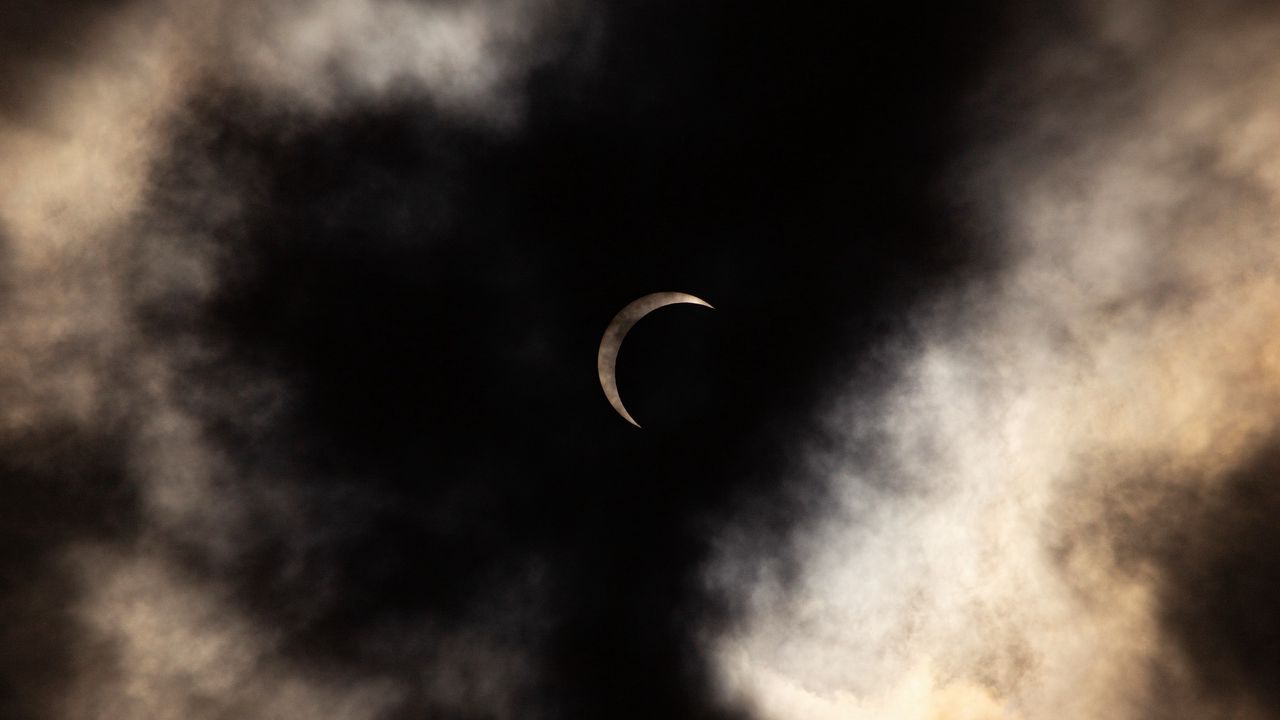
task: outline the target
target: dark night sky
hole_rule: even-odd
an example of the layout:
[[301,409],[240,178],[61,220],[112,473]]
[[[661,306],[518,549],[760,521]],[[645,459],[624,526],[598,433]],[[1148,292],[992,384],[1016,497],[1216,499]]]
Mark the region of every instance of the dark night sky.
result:
[[[87,718],[81,695],[115,718],[143,717],[160,705],[110,705],[132,642],[94,640],[84,608],[114,581],[67,565],[69,548],[105,547],[124,557],[163,558],[162,567],[271,640],[251,691],[201,685],[197,669],[149,689],[180,718],[276,717],[273,668],[303,668],[318,686],[345,690],[343,676],[389,678],[400,693],[379,712],[334,718],[754,718],[750,702],[721,691],[711,638],[751,628],[746,590],[708,583],[726,527],[748,526],[756,551],[799,582],[809,550],[795,539],[839,496],[803,459],[833,442],[827,415],[851,385],[874,404],[911,372],[889,345],[916,343],[920,309],[972,291],[1024,256],[983,236],[993,227],[984,187],[956,192],[957,177],[1018,176],[1008,157],[1050,161],[1093,136],[1057,127],[1052,101],[1018,70],[1047,44],[1092,43],[1088,13],[973,2],[932,9],[886,3],[684,1],[576,5],[514,83],[522,111],[513,128],[479,121],[407,80],[403,89],[310,112],[225,72],[194,78],[182,99],[147,125],[158,139],[136,208],[117,229],[86,232],[104,251],[122,309],[121,352],[75,338],[15,346],[56,374],[88,357],[102,388],[91,421],[58,411],[0,429],[0,717]],[[1266,618],[1277,591],[1274,533],[1259,513],[1238,519],[1241,506],[1274,507],[1272,443],[1264,440],[1226,470],[1107,464],[1100,503],[1171,473],[1223,477],[1209,498],[1194,489],[1101,515],[1122,556],[1161,568],[1155,616],[1192,671],[1158,669],[1149,683],[1208,688],[1195,697],[1244,697],[1252,718],[1276,717],[1277,627]],[[100,62],[90,40],[140,3],[0,3],[0,116],[8,133],[57,122],[58,78]],[[157,509],[156,478],[138,450],[158,414],[148,397],[150,357],[164,357],[167,409],[191,421],[200,458],[216,458],[214,489],[172,523]],[[593,371],[596,348],[612,314],[639,295],[670,289],[700,295],[717,310],[675,305],[646,318],[629,335],[618,366],[622,395],[644,430],[631,427],[609,408]],[[1095,63],[1066,71],[1064,100],[1098,98],[1082,124],[1129,123],[1124,88],[1147,56],[1098,43]],[[1,332],[46,323],[25,287],[90,287],[91,269],[24,275],[16,259],[0,284]],[[195,237],[211,284],[155,286],[169,244]],[[48,404],[38,379],[7,370],[0,387],[12,403]],[[1045,540],[1064,564],[1093,545],[1052,535],[1099,527],[1074,515]],[[1010,714],[966,718],[1042,718],[1043,705],[991,680]],[[896,429],[835,452],[846,459],[889,452]],[[448,648],[476,636],[500,648],[478,660],[451,661]],[[22,223],[0,215],[0,264],[21,248]],[[1190,520],[1176,532],[1151,530],[1150,506]],[[1196,35],[1184,12],[1167,37]],[[993,123],[975,127],[975,106]]]

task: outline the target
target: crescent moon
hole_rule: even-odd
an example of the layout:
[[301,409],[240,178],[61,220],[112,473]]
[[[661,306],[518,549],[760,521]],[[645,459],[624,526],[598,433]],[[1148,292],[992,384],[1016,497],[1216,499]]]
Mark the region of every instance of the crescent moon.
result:
[[714,309],[712,305],[693,295],[676,292],[661,292],[643,296],[622,308],[606,328],[598,350],[597,366],[600,383],[606,397],[613,408],[626,420],[636,427],[641,427],[625,408],[619,394],[616,381],[616,361],[622,343],[630,329],[641,319],[654,310],[673,304],[694,304]]

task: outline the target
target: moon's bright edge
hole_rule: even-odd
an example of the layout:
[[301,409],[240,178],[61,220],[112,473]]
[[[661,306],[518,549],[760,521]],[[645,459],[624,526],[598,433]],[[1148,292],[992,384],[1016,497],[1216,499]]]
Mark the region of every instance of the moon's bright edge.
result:
[[674,304],[693,304],[711,308],[710,304],[698,297],[681,292],[660,292],[643,296],[627,304],[615,316],[604,331],[597,355],[597,372],[602,389],[610,404],[619,415],[636,427],[641,426],[631,415],[622,402],[617,384],[616,367],[618,354],[628,332],[642,318],[657,309]]

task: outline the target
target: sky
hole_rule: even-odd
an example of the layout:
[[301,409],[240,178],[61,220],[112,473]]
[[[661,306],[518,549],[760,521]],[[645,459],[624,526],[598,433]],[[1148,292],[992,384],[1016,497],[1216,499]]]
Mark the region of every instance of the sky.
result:
[[[1071,0],[1067,2],[968,0],[930,9],[872,3],[717,0],[0,0],[0,717],[36,720],[555,720],[572,718],[750,720],[1271,720],[1280,714],[1280,224],[1280,8],[1254,0]],[[662,307],[633,326],[617,359],[617,386],[639,429],[614,412],[597,378],[596,353],[608,322],[629,302],[653,292],[692,293],[715,307]]]

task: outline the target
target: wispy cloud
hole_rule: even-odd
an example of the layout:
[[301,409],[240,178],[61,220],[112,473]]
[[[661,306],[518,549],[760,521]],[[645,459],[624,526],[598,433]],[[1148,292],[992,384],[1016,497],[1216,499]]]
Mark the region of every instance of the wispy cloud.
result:
[[1259,687],[1245,682],[1211,694],[1201,682],[1201,658],[1169,617],[1181,594],[1198,592],[1171,581],[1191,559],[1168,555],[1170,534],[1274,443],[1280,356],[1280,255],[1275,237],[1280,178],[1276,171],[1280,17],[1257,5],[1078,3],[1049,26],[1035,22],[1007,48],[989,84],[974,92],[974,151],[962,164],[955,194],[982,209],[979,228],[1005,260],[1002,269],[921,310],[890,354],[902,358],[892,391],[873,396],[853,391],[832,405],[827,436],[795,474],[816,479],[840,501],[796,536],[797,565],[761,560],[758,549],[729,532],[715,580],[734,593],[750,593],[750,622],[718,643],[726,689],[770,718],[1022,718],[1265,717],[1275,710]]
[[[536,585],[511,577],[522,611],[502,604],[506,586],[492,588],[495,606],[448,627],[428,615],[405,621],[362,653],[377,671],[305,662],[287,651],[288,634],[247,609],[233,582],[249,555],[265,545],[280,545],[286,568],[304,564],[337,533],[315,515],[298,470],[284,454],[264,467],[245,467],[209,438],[206,413],[233,418],[245,427],[270,427],[289,400],[287,389],[267,373],[229,366],[223,390],[199,389],[184,373],[195,364],[228,362],[219,347],[193,334],[160,338],[141,329],[139,310],[159,305],[189,321],[220,285],[218,245],[201,227],[235,228],[248,187],[207,166],[200,147],[175,146],[172,132],[197,95],[212,88],[252,94],[264,111],[305,121],[379,102],[415,100],[495,132],[518,124],[522,75],[550,51],[548,18],[565,10],[559,3],[511,1],[448,3],[302,1],[279,3],[234,1],[219,3],[123,2],[53,34],[68,48],[64,57],[22,75],[21,107],[0,119],[0,439],[18,446],[55,429],[86,448],[107,441],[120,450],[119,466],[87,466],[89,475],[123,474],[137,505],[100,507],[100,513],[141,513],[125,530],[88,537],[82,532],[46,533],[47,555],[63,558],[34,570],[45,587],[67,588],[49,598],[66,624],[62,689],[26,695],[55,705],[23,711],[69,718],[376,718],[398,709],[486,712],[497,718],[519,716],[513,699],[532,672],[522,645],[534,632],[525,623],[538,598]],[[187,186],[173,187],[155,171],[178,155],[187,158]],[[199,197],[183,207],[199,217],[174,217],[173,197]],[[322,580],[309,593],[317,607],[327,601]],[[43,482],[68,481],[52,471]]]

